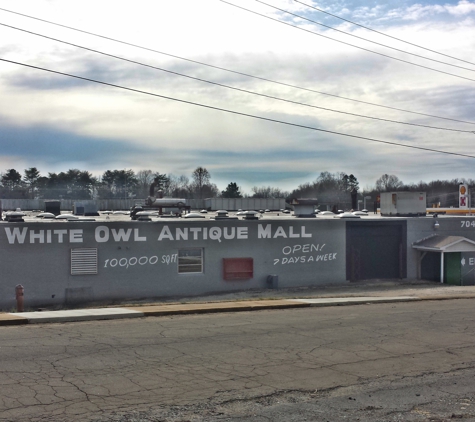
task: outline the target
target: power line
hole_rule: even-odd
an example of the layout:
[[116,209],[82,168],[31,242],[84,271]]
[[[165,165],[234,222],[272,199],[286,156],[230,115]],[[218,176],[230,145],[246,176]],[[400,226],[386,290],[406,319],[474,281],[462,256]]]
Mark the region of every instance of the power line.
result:
[[475,156],[471,155],[446,151],[429,148],[410,145],[387,141],[339,132],[327,130],[310,126],[293,123],[264,117],[208,105],[180,99],[122,86],[84,77],[57,71],[41,67],[10,60],[0,58],[1,61],[34,69],[48,72],[81,80],[121,89],[137,93],[178,102],[208,109],[251,118],[264,121],[321,132],[331,134],[343,136],[383,144],[438,153],[475,159]]
[[191,59],[186,58],[157,50],[102,35],[83,30],[47,20],[2,8],[0,10],[25,17],[31,19],[36,20],[71,30],[118,43],[147,51],[163,55],[196,64],[246,77],[271,83],[291,88],[323,95],[354,102],[402,112],[433,118],[475,125],[475,122],[468,121],[418,112],[403,109],[365,101],[353,99],[351,98],[328,93],[287,83],[282,82],[237,71]]
[[475,79],[473,79],[448,72],[436,69],[426,66],[418,64],[402,59],[391,56],[349,43],[344,41],[338,40],[316,32],[290,24],[290,23],[281,21],[279,20],[237,5],[224,0],[219,0],[224,3],[235,7],[245,11],[265,18],[291,27],[311,34],[355,48],[374,54],[414,66],[428,70],[462,79],[475,82]]
[[380,121],[432,129],[466,133],[475,133],[472,131],[432,126],[393,120],[347,112],[300,102],[260,93],[231,86],[187,75],[177,72],[136,61],[83,46],[55,38],[9,25],[0,22],[0,26],[6,27],[51,40],[88,51],[130,63],[176,75],[201,82],[237,91],[262,97],[285,102],[293,104],[346,115]]
[[443,56],[463,62],[468,64],[475,65],[475,63],[465,60],[433,50],[423,46],[401,39],[379,31],[371,28],[349,20],[333,14],[321,9],[305,3],[301,1],[297,0],[292,0],[295,2],[323,13],[341,20],[347,22],[365,29],[395,40],[417,47]]
[[280,11],[307,21],[324,27],[343,34],[371,43],[390,49],[420,58],[442,64],[446,65],[469,71],[475,72],[475,69],[468,68],[438,60],[427,57],[414,53],[407,51],[381,43],[347,32],[310,19],[305,17],[288,11],[269,4],[263,1],[259,0],[254,0],[257,2]]

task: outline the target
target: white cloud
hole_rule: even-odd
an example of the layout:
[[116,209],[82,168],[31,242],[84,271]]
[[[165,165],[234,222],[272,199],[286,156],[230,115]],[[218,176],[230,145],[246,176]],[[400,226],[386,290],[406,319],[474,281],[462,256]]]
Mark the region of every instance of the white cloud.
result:
[[[429,178],[451,178],[451,172],[468,172],[457,176],[470,177],[470,161],[283,125],[84,82],[0,62],[0,119],[20,128],[41,126],[82,139],[105,140],[119,147],[130,145],[138,149],[110,155],[99,154],[94,159],[80,158],[96,174],[111,168],[153,168],[162,172],[190,174],[194,167],[201,164],[222,174],[223,169],[254,173],[257,180],[249,185],[259,185],[259,169],[281,171],[280,184],[287,189],[309,180],[298,180],[297,169],[304,177],[324,171],[344,171],[355,174],[363,185],[374,182],[381,174],[391,172],[406,182]],[[89,0],[62,2],[0,0],[0,6],[190,59],[314,90],[415,111],[467,120],[475,113],[473,83],[387,59],[264,19],[215,0],[174,2],[144,0],[134,3]],[[9,42],[0,48],[2,57],[214,107],[365,137],[463,152],[470,151],[473,136],[442,132],[363,119],[258,97],[122,62],[0,27],[0,36]],[[228,72],[60,28],[0,11],[4,22],[156,66],[248,90],[324,107],[377,117],[431,125],[458,127],[462,125],[342,100]],[[427,5],[413,3],[407,8],[393,8],[388,16],[388,6],[381,1],[374,7],[339,6],[348,18],[378,23],[378,30],[458,57],[470,59],[475,42],[472,36],[474,3],[460,0],[457,4]],[[432,67],[475,78],[473,73],[415,59],[312,26],[307,21],[304,26],[320,33]],[[0,157],[0,165],[19,168],[42,165],[14,150]],[[60,170],[46,167],[56,160],[66,166],[79,161],[59,150],[49,161],[45,158],[43,172]],[[277,17],[279,13],[254,1],[245,0],[234,3]],[[280,0],[271,3],[299,14],[308,9],[290,0]],[[382,40],[362,29],[343,24],[341,28],[360,35]],[[428,164],[423,172],[420,163],[426,160]],[[403,49],[421,51],[403,44]],[[396,43],[384,38],[383,43]]]
[[459,17],[475,12],[475,3],[470,2],[466,0],[460,0],[457,4],[453,5],[448,3],[443,5],[429,5],[415,4],[411,6],[405,11],[401,13],[401,17],[405,19],[412,20],[416,20],[435,15],[447,14]]

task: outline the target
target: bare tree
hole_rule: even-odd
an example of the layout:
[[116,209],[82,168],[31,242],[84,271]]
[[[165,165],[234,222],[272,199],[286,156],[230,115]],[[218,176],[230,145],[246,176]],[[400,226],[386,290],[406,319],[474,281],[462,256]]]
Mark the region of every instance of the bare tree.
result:
[[210,184],[210,180],[211,176],[209,172],[206,168],[202,167],[198,167],[192,172],[193,186],[196,195],[201,199],[203,198],[203,191],[205,186]]
[[289,196],[289,192],[283,191],[278,188],[276,188],[269,186],[265,186],[259,187],[255,186],[251,189],[252,193],[252,197],[255,198],[285,198]]
[[169,176],[169,183],[165,192],[166,196],[169,196],[177,198],[187,198],[191,196],[189,178],[183,175],[179,176],[175,176],[171,174]]
[[150,170],[141,170],[136,173],[137,185],[137,193],[139,198],[145,198],[148,196],[149,192],[149,188],[152,183],[154,179],[154,173]]
[[375,186],[377,191],[381,192],[394,191],[399,189],[403,187],[404,185],[402,181],[400,181],[398,177],[394,175],[383,174],[376,182]]

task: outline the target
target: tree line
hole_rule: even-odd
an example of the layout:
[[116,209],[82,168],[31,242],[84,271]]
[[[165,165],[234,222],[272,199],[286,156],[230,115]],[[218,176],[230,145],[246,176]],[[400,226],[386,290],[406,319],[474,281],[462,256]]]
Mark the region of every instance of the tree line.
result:
[[197,167],[189,177],[182,175],[164,174],[151,170],[141,170],[137,172],[125,169],[117,170],[107,170],[99,177],[93,176],[90,172],[74,169],[58,173],[49,173],[44,177],[35,166],[24,170],[23,174],[14,169],[9,169],[0,174],[0,198],[29,199],[143,199],[149,196],[151,183],[155,182],[155,192],[161,189],[166,197],[203,199],[213,197],[236,198],[317,198],[320,204],[348,206],[351,201],[350,196],[352,191],[357,193],[360,200],[364,197],[370,197],[373,202],[381,192],[396,191],[419,191],[427,193],[428,202],[447,206],[458,205],[458,186],[462,181],[473,187],[475,180],[469,179],[435,180],[427,183],[422,181],[416,184],[405,184],[395,175],[384,174],[376,180],[374,185],[361,190],[358,180],[353,174],[349,175],[343,172],[331,173],[323,170],[314,181],[302,184],[290,192],[269,186],[254,186],[249,194],[243,192],[236,182],[230,182],[222,192],[211,180],[211,173],[205,167]]
[[9,169],[2,173],[0,179],[0,198],[31,199],[117,199],[146,198],[149,194],[149,189],[152,182],[157,181],[157,190],[162,189],[165,196],[185,198],[214,196],[219,193],[218,187],[210,182],[210,175],[206,169],[199,167],[192,173],[191,180],[187,177],[162,174],[152,170],[141,170],[137,172],[128,169],[114,170],[106,170],[100,177],[95,177],[89,172],[76,169],[71,169],[65,172],[55,173],[50,172],[47,176],[42,176],[36,166],[24,170],[23,174],[14,169]]
[[352,175],[347,175],[344,173],[337,173],[321,172],[315,181],[300,185],[291,192],[291,197],[301,198],[305,197],[309,198],[313,197],[317,198],[320,204],[337,205],[348,208],[351,201],[349,196],[351,191],[355,188],[358,192],[358,200],[362,201],[366,197],[371,205],[379,198],[380,193],[387,192],[407,191],[412,192],[425,192],[428,206],[434,205],[438,205],[442,207],[458,206],[459,190],[459,185],[464,182],[469,186],[475,186],[475,180],[466,178],[446,180],[438,180],[427,182],[421,181],[417,183],[406,184],[395,175],[383,174],[376,180],[374,185],[360,189],[357,179]]
[[198,167],[192,172],[190,178],[184,175],[176,176],[172,174],[167,175],[153,170],[141,170],[137,172],[128,169],[114,170],[107,170],[99,177],[93,176],[90,172],[74,169],[58,173],[50,172],[44,177],[35,166],[24,170],[23,175],[15,169],[7,169],[4,173],[0,173],[0,198],[11,199],[128,199],[145,199],[150,193],[150,185],[155,182],[155,195],[160,189],[165,197],[202,199],[212,197],[220,197],[237,198],[249,196],[267,198],[275,197],[282,198],[289,194],[276,188],[266,187],[253,187],[251,195],[242,194],[240,187],[234,182],[229,183],[225,190],[220,191],[216,185],[211,182],[211,174],[205,167]]

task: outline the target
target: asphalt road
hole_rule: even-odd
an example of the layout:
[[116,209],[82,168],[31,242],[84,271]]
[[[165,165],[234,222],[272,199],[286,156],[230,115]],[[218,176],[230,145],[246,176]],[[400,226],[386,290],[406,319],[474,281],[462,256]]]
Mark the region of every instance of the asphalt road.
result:
[[283,310],[153,318],[128,320],[0,327],[0,421],[131,421],[406,421],[475,421],[475,299],[456,300]]

